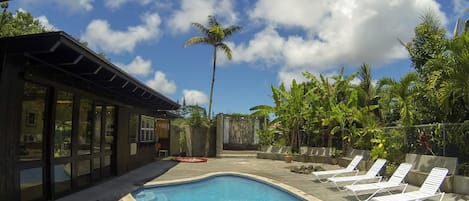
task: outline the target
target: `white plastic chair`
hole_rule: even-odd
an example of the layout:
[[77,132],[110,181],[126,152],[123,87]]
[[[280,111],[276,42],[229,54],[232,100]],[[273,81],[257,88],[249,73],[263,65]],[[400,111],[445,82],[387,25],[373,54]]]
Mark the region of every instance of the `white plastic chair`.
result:
[[397,200],[401,201],[422,200],[440,196],[440,201],[444,198],[444,192],[439,192],[439,188],[443,182],[449,170],[445,168],[435,167],[431,171],[418,191],[407,192],[398,194],[382,196],[372,198],[372,200],[379,201],[393,201]]
[[340,188],[339,183],[352,182],[352,185],[357,183],[360,182],[374,180],[381,181],[382,176],[378,176],[378,175],[383,166],[385,165],[386,161],[385,159],[377,159],[372,166],[367,172],[365,175],[348,176],[327,178],[327,180],[334,183],[339,190],[344,190]]
[[403,183],[404,179],[410,170],[412,166],[412,164],[406,163],[401,163],[397,169],[395,171],[388,181],[375,183],[363,184],[352,185],[348,185],[344,187],[347,190],[353,193],[357,200],[361,200],[360,199],[358,195],[358,192],[369,191],[375,191],[365,200],[367,201],[374,197],[377,193],[385,191],[391,194],[390,190],[398,189],[402,188],[402,192],[404,192],[405,191],[407,187],[407,183]]
[[362,155],[356,155],[349,164],[346,168],[342,169],[333,170],[321,171],[312,172],[312,173],[316,178],[318,181],[323,182],[327,182],[327,178],[329,177],[333,177],[344,174],[353,173],[358,174],[358,170],[356,168],[363,157]]

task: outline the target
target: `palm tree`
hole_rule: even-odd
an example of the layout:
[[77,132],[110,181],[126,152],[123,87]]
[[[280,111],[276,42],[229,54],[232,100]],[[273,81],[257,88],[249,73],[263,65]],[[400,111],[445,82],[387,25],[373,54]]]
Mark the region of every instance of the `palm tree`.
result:
[[447,69],[447,73],[446,78],[442,80],[439,96],[440,104],[443,104],[447,106],[453,105],[457,100],[461,101],[465,104],[466,110],[469,110],[469,44],[469,32],[465,32],[460,36],[458,36],[451,41],[449,48],[454,63],[452,67]]
[[189,39],[185,42],[184,47],[196,44],[205,44],[213,46],[213,64],[212,77],[210,90],[209,107],[207,119],[211,120],[212,106],[213,90],[215,79],[216,66],[217,50],[219,47],[230,61],[232,58],[232,51],[224,42],[227,38],[231,36],[235,33],[241,30],[241,27],[233,25],[225,28],[217,21],[215,17],[210,15],[208,18],[208,28],[199,23],[192,23],[192,25],[198,29],[204,36],[196,36]]
[[[400,122],[405,128],[409,128],[413,123],[415,115],[414,96],[415,88],[415,84],[417,80],[417,74],[412,72],[411,72],[406,75],[398,82],[390,78],[382,78],[378,83],[379,88],[386,87],[389,89],[384,91],[384,92],[389,94],[391,97],[390,101],[395,101],[398,105],[400,117]],[[408,137],[404,136],[404,144],[407,144],[407,138]]]
[[372,110],[371,110],[370,106],[375,104],[376,100],[376,90],[374,86],[373,85],[372,76],[370,68],[371,67],[367,64],[365,63],[360,66],[359,74],[358,74],[360,79],[359,90],[360,88],[359,92],[363,98],[363,104],[367,109],[367,113],[370,114]]

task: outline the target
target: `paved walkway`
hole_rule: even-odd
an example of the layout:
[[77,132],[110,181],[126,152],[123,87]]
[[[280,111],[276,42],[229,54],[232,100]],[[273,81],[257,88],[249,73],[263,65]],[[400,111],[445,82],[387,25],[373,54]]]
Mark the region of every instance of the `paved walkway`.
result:
[[179,163],[172,161],[157,161],[147,165],[134,170],[124,175],[117,177],[94,186],[75,193],[62,198],[58,199],[58,201],[114,201],[118,200],[130,192],[137,190],[141,186],[145,183],[163,174],[171,168],[177,165]]
[[[165,181],[190,177],[199,176],[209,173],[218,172],[239,172],[257,175],[275,180],[291,186],[314,196],[324,201],[337,201],[356,200],[353,196],[343,191],[338,191],[336,187],[331,184],[325,184],[314,181],[311,175],[298,174],[290,172],[289,167],[294,166],[307,165],[320,166],[325,169],[335,169],[339,168],[338,166],[314,163],[304,163],[298,162],[286,163],[283,161],[277,161],[264,159],[246,158],[210,158],[207,163],[181,163],[177,164],[171,161],[158,161],[133,171],[125,175],[99,185],[71,195],[61,199],[59,201],[97,200],[101,201],[116,200],[127,193],[135,190],[143,182],[149,181],[149,177],[156,178],[151,181]],[[463,196],[452,194],[446,194],[444,201],[458,201],[469,200],[469,196]],[[407,191],[417,190],[417,187],[410,186]]]

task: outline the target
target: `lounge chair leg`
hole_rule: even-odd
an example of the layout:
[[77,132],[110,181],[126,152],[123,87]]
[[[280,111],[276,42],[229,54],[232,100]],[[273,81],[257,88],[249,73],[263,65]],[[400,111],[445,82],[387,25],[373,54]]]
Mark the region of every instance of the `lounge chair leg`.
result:
[[445,193],[443,192],[442,191],[440,198],[440,200],[438,201],[442,201]]

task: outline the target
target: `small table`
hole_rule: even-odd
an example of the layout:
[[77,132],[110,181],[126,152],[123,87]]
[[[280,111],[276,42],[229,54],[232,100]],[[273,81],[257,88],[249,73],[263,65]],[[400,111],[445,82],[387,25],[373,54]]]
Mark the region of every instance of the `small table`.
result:
[[163,153],[164,157],[166,157],[168,156],[168,150],[164,150],[160,149],[158,152],[158,157],[160,157]]

